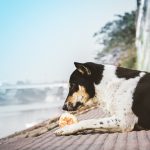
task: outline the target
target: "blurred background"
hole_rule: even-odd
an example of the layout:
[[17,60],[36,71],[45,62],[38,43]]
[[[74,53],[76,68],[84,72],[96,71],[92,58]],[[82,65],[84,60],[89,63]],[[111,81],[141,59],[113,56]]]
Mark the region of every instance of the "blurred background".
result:
[[108,64],[147,71],[150,71],[150,19],[150,0],[132,0],[128,1],[120,0],[106,1],[98,0],[76,0],[72,1],[66,0],[61,1],[57,0],[0,0],[0,138],[4,137],[15,132],[32,126],[47,119],[58,116],[62,112],[61,108],[67,95],[68,89],[67,83],[70,75],[75,68],[73,64],[75,62],[88,62],[90,61],[103,64]]

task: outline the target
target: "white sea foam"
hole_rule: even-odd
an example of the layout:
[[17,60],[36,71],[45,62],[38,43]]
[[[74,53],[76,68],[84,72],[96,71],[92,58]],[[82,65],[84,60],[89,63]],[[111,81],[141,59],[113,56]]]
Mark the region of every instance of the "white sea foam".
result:
[[39,122],[29,122],[31,123],[26,123],[25,126],[27,128],[29,128],[37,124]]

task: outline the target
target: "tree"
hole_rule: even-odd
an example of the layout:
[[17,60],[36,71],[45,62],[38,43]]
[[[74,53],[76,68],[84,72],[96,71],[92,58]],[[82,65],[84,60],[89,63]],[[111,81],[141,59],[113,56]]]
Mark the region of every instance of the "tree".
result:
[[99,39],[99,43],[104,45],[104,50],[109,51],[113,50],[111,49],[117,47],[121,47],[126,48],[134,45],[135,39],[135,15],[136,15],[135,11],[130,12],[132,13],[126,13],[123,15],[116,15],[118,19],[115,20],[111,22],[108,22],[100,31],[95,33],[94,36],[94,37],[100,35],[101,35]]
[[[137,12],[133,11],[130,13],[127,12],[123,14],[125,15],[116,15],[117,19],[111,22],[106,23],[101,29],[101,30],[95,33],[94,36],[94,37],[98,37],[97,38],[98,43],[103,45],[104,46],[102,51],[100,52],[98,52],[97,56],[100,57],[101,53],[104,52],[108,52],[108,53],[114,50],[115,49],[120,48],[121,50],[131,54],[131,60],[134,64],[135,61],[135,36],[136,32],[135,27],[136,17],[136,13]],[[134,65],[133,63],[131,66],[130,62],[127,63],[127,67],[125,62],[121,63],[126,67],[134,68]]]

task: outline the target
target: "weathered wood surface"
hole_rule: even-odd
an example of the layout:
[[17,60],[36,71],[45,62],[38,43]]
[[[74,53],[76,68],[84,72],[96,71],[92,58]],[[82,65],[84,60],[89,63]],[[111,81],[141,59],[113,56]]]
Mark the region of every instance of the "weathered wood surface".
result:
[[[146,131],[144,130],[136,132],[136,131],[125,133],[93,133],[89,132],[82,134],[66,136],[55,136],[54,131],[58,128],[56,123],[56,127],[51,129],[50,131],[45,132],[39,136],[34,137],[26,136],[28,137],[20,136],[19,134],[11,136],[7,138],[3,139],[0,140],[0,150],[31,150],[29,149],[36,150],[74,150],[78,149],[83,150],[102,150],[100,149],[109,150],[126,150],[124,149],[131,150],[150,150],[150,131]],[[101,111],[96,108],[92,110],[82,114],[78,115],[78,119],[80,120],[93,118],[97,118],[100,116],[102,117],[106,115]],[[35,128],[33,128],[28,131],[30,133]]]

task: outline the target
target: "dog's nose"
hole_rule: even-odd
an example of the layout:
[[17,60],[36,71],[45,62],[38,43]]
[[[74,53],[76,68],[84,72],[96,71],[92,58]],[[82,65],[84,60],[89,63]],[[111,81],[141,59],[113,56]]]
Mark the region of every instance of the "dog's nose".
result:
[[64,104],[62,109],[64,110],[68,110],[67,105],[68,104]]

